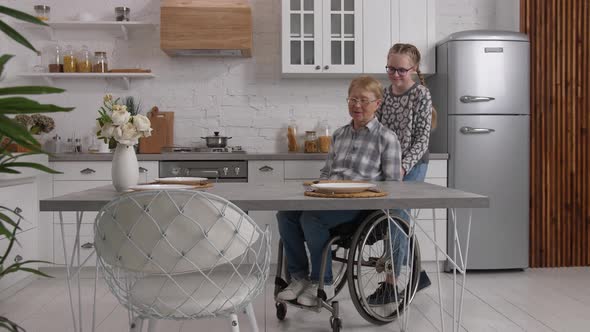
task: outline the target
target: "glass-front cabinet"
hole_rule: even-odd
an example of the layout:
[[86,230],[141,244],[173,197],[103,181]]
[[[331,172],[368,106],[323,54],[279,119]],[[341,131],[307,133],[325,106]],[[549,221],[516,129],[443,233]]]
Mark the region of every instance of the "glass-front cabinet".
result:
[[282,57],[283,73],[362,73],[362,0],[282,0],[282,6]]

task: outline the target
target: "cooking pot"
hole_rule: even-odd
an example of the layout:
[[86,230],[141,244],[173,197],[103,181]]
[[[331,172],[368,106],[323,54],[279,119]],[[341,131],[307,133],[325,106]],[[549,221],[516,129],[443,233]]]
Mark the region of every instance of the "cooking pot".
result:
[[219,132],[214,132],[214,136],[201,137],[201,138],[206,140],[206,143],[207,147],[212,148],[223,148],[227,146],[227,140],[233,138],[231,137],[219,136]]

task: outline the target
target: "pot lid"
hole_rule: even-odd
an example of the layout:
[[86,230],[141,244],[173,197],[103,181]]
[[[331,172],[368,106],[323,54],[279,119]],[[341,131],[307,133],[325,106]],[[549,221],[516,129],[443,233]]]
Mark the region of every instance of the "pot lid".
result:
[[214,136],[211,136],[201,137],[205,139],[212,138],[224,138],[229,139],[233,137],[219,136],[219,132],[217,131],[215,131],[214,134]]

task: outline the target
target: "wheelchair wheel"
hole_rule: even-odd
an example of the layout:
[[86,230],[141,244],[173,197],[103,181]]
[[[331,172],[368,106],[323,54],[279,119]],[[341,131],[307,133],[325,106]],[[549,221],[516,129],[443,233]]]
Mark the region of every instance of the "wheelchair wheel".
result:
[[[390,244],[388,228],[390,224],[385,214],[379,211],[369,216],[358,229],[353,238],[348,259],[348,281],[350,294],[356,309],[362,317],[373,324],[381,325],[386,324],[396,319],[399,313],[403,312],[405,304],[403,298],[407,291],[408,297],[407,305],[411,302],[416,292],[420,271],[420,253],[418,242],[414,236],[410,241],[410,254],[414,245],[411,268],[404,261],[396,274],[395,287],[383,288],[387,273],[393,276],[391,262],[392,247],[394,258],[401,245],[394,235],[392,244]],[[402,243],[407,246],[409,226],[406,221],[395,215],[390,215],[393,219],[392,226],[403,231],[397,233],[407,239]],[[394,226],[393,221],[400,227]]]

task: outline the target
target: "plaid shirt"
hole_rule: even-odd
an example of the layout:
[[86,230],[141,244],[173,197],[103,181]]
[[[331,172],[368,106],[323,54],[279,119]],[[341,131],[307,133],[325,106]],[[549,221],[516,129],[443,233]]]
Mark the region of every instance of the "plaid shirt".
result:
[[322,168],[320,178],[338,180],[367,180],[371,181],[392,180],[401,181],[401,151],[400,144],[395,133],[384,126],[375,118],[365,126],[356,130],[352,127],[352,122],[336,130],[333,135],[333,142],[324,167]]

